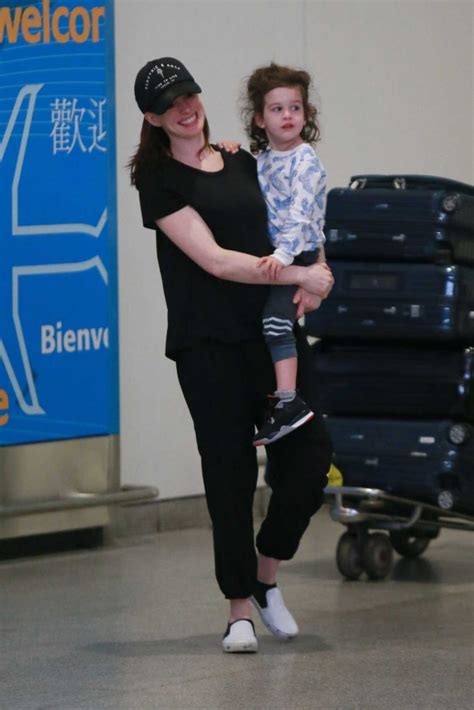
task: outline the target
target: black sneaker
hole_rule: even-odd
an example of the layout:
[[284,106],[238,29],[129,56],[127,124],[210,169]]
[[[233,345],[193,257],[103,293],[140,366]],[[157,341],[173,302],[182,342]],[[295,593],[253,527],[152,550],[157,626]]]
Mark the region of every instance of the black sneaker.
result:
[[253,446],[268,445],[287,435],[314,417],[314,413],[297,394],[294,399],[286,402],[274,397],[270,397],[270,410],[261,428],[256,434],[253,439]]

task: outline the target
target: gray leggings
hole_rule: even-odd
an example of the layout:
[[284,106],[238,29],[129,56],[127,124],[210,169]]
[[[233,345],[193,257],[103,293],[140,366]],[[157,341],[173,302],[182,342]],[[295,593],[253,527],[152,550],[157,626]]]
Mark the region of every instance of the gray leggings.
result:
[[[270,293],[263,311],[263,334],[273,362],[297,356],[295,337],[293,331],[296,316],[297,306],[292,302],[297,286],[274,286],[270,288]],[[302,252],[294,260],[294,265],[308,266],[316,263],[319,250]]]

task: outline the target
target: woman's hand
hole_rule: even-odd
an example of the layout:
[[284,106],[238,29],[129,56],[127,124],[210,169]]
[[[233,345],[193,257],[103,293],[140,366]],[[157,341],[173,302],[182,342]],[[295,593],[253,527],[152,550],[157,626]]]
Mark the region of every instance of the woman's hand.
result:
[[300,286],[306,290],[324,300],[329,294],[334,284],[334,278],[330,269],[326,263],[316,263],[311,266],[305,267],[303,277]]
[[297,305],[296,319],[298,319],[307,313],[317,309],[321,306],[322,299],[316,295],[300,287],[296,291],[292,302]]
[[241,145],[240,142],[234,141],[225,140],[217,143],[217,145],[219,149],[223,149],[227,152],[233,153],[237,153],[239,150]]
[[283,265],[281,261],[275,257],[270,255],[260,258],[257,263],[257,268],[261,269],[264,274],[273,281],[276,280],[278,275],[282,269]]

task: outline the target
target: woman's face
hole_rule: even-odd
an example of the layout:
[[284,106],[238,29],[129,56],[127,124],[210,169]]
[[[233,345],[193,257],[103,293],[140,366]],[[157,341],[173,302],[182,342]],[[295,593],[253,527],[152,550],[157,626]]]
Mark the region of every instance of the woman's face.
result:
[[204,110],[198,94],[186,94],[176,98],[166,112],[160,115],[152,114],[153,120],[153,125],[163,128],[170,138],[185,138],[194,137],[201,134],[204,128],[205,116]]

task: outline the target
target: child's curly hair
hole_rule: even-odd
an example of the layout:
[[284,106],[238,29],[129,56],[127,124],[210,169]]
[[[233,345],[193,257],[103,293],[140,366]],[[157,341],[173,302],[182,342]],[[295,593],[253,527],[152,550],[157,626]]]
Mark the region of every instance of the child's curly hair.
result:
[[260,67],[254,71],[247,81],[247,91],[242,112],[242,116],[246,132],[250,139],[250,149],[253,154],[257,154],[266,149],[269,143],[265,130],[257,126],[255,122],[255,114],[263,115],[265,95],[273,89],[283,87],[300,87],[302,96],[305,118],[305,124],[300,135],[304,142],[314,145],[320,138],[320,131],[317,119],[318,111],[316,107],[309,102],[309,93],[311,85],[311,76],[305,71],[279,65],[273,62],[268,66]]

